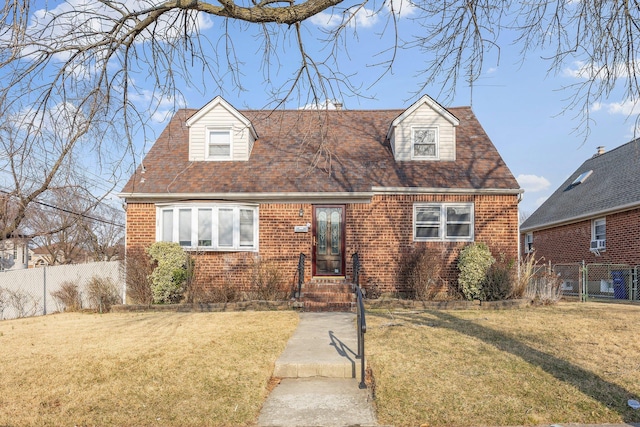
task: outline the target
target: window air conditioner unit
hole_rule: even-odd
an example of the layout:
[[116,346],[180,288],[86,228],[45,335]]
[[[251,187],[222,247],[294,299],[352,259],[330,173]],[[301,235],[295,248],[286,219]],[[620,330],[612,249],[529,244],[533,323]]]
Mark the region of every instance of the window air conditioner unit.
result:
[[606,249],[606,240],[592,240],[590,244],[590,250],[593,251],[597,251]]

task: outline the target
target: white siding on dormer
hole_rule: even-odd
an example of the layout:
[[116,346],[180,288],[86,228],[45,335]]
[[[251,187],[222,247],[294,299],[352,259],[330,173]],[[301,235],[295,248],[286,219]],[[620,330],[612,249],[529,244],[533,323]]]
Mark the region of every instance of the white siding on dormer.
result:
[[455,160],[455,127],[439,113],[433,110],[430,106],[424,104],[419,107],[411,114],[398,123],[392,134],[391,144],[393,148],[395,159],[399,161],[408,161],[412,160],[412,129],[423,127],[438,127],[438,148],[439,156],[437,160],[442,161],[450,161]]
[[217,129],[224,130],[231,130],[232,136],[232,158],[229,160],[238,161],[248,161],[254,141],[253,134],[247,124],[240,120],[237,111],[231,111],[221,102],[202,114],[193,122],[189,128],[189,161],[203,161],[212,160],[207,158],[207,149],[208,131]]

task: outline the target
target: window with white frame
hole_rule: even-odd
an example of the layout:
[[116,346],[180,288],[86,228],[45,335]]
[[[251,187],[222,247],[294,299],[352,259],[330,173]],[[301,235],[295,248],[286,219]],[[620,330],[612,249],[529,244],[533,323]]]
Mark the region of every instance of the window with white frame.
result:
[[606,249],[606,218],[600,218],[592,220],[592,236],[591,249],[596,249],[601,251]]
[[157,240],[176,242],[186,248],[195,248],[203,250],[234,251],[258,251],[258,207],[250,205],[212,204],[179,204],[181,205],[158,206]]
[[525,238],[524,245],[525,245],[524,249],[525,253],[532,253],[533,251],[533,233],[527,233],[525,234]]
[[231,129],[225,129],[209,128],[207,131],[207,150],[206,157],[210,160],[232,160],[232,134]]
[[438,139],[438,127],[414,127],[412,130],[412,157],[418,159],[437,159],[439,154]]
[[414,241],[473,241],[474,235],[474,207],[473,203],[419,203],[414,205],[413,221],[414,237]]

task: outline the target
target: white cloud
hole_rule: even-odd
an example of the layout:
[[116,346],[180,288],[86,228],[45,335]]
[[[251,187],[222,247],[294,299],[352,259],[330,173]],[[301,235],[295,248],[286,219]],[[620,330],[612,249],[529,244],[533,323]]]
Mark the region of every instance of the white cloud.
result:
[[[160,3],[160,0],[124,0],[120,2],[97,2],[89,0],[67,0],[50,9],[36,9],[31,16],[25,35],[26,42],[20,51],[24,58],[36,60],[51,53],[57,61],[67,61],[74,54],[88,46],[97,45],[104,41],[107,34],[116,38],[123,36],[139,20],[143,19],[146,15],[142,14],[125,22],[119,31],[109,34],[117,27],[124,14],[145,11]],[[153,26],[141,33],[136,41],[140,43],[152,38],[156,41],[173,40],[184,36],[184,21],[175,18],[182,12],[174,11],[162,15]],[[78,79],[87,78],[92,74],[92,66],[108,58],[110,45],[103,48],[90,49],[89,56],[79,55],[71,71]],[[213,27],[213,22],[209,16],[203,13],[187,12],[190,16],[186,31],[193,33]],[[11,37],[10,32],[5,32],[0,37]]]
[[575,61],[573,63],[562,70],[562,76],[567,77],[581,79],[598,79],[609,80],[619,78],[628,78],[630,73],[640,69],[640,62],[626,64],[622,63],[606,64],[602,65],[591,62]]
[[592,105],[592,111],[599,111],[603,110],[612,115],[619,114],[626,115],[626,116],[638,114],[640,113],[640,102],[635,100],[627,100],[620,102],[607,103],[603,103],[597,102]]
[[310,22],[318,26],[326,28],[334,28],[343,25],[347,25],[348,27],[369,28],[377,24],[380,20],[381,15],[385,11],[389,14],[393,12],[397,17],[409,17],[416,14],[417,9],[412,0],[384,0],[384,9],[380,10],[369,9],[364,7],[355,7],[344,10],[342,13],[336,12],[322,12],[310,18]]
[[520,174],[516,179],[521,187],[527,192],[538,192],[547,190],[550,186],[550,182],[544,177],[530,174]]
[[310,22],[320,27],[331,28],[346,24],[348,27],[369,28],[375,25],[379,20],[379,15],[376,11],[362,7],[352,12],[348,9],[341,14],[322,12],[310,18]]
[[384,4],[388,11],[393,10],[398,16],[403,17],[409,17],[413,15],[417,12],[417,8],[411,0],[386,0]]

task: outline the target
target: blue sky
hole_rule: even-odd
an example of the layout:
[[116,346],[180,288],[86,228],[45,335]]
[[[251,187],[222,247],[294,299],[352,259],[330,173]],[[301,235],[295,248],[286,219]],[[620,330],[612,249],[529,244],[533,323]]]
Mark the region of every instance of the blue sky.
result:
[[[480,79],[474,84],[473,93],[466,82],[459,83],[454,97],[446,98],[440,94],[440,87],[435,84],[419,90],[423,78],[420,74],[427,55],[414,49],[399,52],[391,73],[383,74],[384,68],[372,65],[388,59],[391,52],[383,50],[393,42],[393,32],[379,35],[388,23],[384,16],[375,17],[369,9],[363,9],[357,19],[357,29],[349,26],[345,34],[345,47],[338,54],[339,68],[358,88],[362,97],[338,96],[346,109],[362,109],[406,108],[423,94],[427,94],[445,106],[471,106],[487,133],[526,192],[520,206],[523,213],[530,214],[583,162],[594,154],[598,145],[610,150],[634,138],[634,118],[629,118],[630,104],[616,91],[598,104],[591,104],[591,132],[587,139],[574,131],[580,125],[580,110],[563,111],[570,92],[560,88],[580,82],[578,70],[581,64],[569,61],[559,72],[548,74],[549,63],[541,58],[547,52],[530,52],[524,62],[520,61],[519,47],[510,45],[509,33],[501,38],[500,62],[495,49],[488,53]],[[224,81],[224,91],[197,75],[199,67],[194,67],[196,87],[180,86],[184,99],[179,100],[178,105],[199,109],[218,94],[238,108],[264,108],[272,98],[264,83],[266,72],[261,67],[262,59],[258,27],[231,23],[236,49],[240,57],[243,91],[239,91],[228,75]],[[294,38],[282,34],[272,40],[278,45],[269,76],[275,83],[287,81],[299,59]],[[330,53],[316,40],[320,30],[334,25],[337,15],[323,14],[303,24],[303,33],[308,51],[318,60]],[[175,101],[162,99],[151,123],[157,136],[177,107]],[[200,20],[200,31],[219,47],[222,23],[215,18]],[[412,19],[412,9],[403,1],[403,12],[400,18],[401,37],[420,30]],[[145,87],[143,72],[137,80],[143,91],[137,94],[139,105],[144,106],[152,97],[152,86]],[[137,140],[137,147],[142,157],[154,140],[152,133],[149,141]],[[305,104],[305,98],[298,99],[294,96],[287,105],[291,109]],[[370,2],[367,7],[376,8]]]

